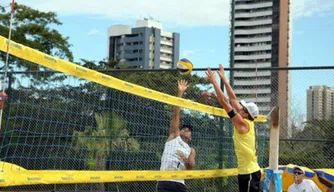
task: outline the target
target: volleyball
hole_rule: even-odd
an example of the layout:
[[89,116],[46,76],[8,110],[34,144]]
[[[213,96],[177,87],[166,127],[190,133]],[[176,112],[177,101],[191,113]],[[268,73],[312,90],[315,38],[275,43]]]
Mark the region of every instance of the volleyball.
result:
[[193,65],[191,61],[189,59],[183,58],[179,60],[177,64],[177,68],[180,73],[184,75],[190,74],[193,69]]

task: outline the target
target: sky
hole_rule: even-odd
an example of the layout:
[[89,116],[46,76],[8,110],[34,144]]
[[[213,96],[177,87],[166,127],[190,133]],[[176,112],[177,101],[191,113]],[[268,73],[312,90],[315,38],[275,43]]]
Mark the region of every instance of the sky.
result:
[[[167,1],[163,0],[141,0],[139,1],[127,0],[118,1],[114,0],[101,0],[97,1],[85,0],[16,0],[17,3],[24,4],[43,11],[51,11],[56,12],[60,20],[63,24],[55,28],[70,38],[69,41],[73,45],[71,49],[73,51],[75,60],[82,58],[94,60],[100,60],[107,56],[107,30],[111,25],[120,24],[135,26],[136,20],[146,17],[152,17],[162,23],[165,30],[180,33],[181,37],[180,48],[180,56],[191,58],[196,68],[200,68],[210,66],[215,67],[220,63],[228,67],[229,27],[229,16],[230,0],[209,0],[205,1],[199,0],[171,0]],[[293,28],[293,58],[292,66],[332,65],[331,59],[331,46],[334,42],[332,35],[334,31],[334,0],[292,0]],[[2,0],[1,4],[5,4],[4,1],[11,2],[11,0]]]
[[[16,0],[17,3],[26,5],[39,10],[56,12],[63,25],[54,27],[65,36],[69,36],[69,41],[72,45],[71,49],[74,55],[74,60],[77,61],[81,58],[99,61],[107,56],[107,28],[113,25],[120,24],[135,26],[136,20],[146,17],[152,17],[162,23],[166,31],[180,33],[180,56],[190,58],[193,62],[195,68],[218,67],[219,62],[228,68],[229,38],[229,18],[230,0],[168,0],[141,0],[137,1],[131,0],[101,0],[97,1],[87,0]],[[291,66],[333,66],[334,24],[334,0],[291,0],[291,9],[293,26],[292,59]],[[334,75],[333,71],[315,71],[296,72],[292,80],[293,87],[299,87],[292,92],[292,98],[306,97],[306,90],[310,85],[325,84],[334,87],[334,81],[330,77]],[[12,0],[1,0],[0,5],[8,5]]]

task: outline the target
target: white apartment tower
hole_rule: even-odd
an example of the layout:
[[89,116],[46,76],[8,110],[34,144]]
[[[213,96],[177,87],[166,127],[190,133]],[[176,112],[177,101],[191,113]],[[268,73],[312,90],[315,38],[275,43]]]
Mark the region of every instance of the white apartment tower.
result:
[[133,28],[127,25],[114,25],[108,28],[108,57],[122,64],[127,64],[129,67],[151,69],[160,69],[176,68],[177,61],[179,60],[179,52],[180,34],[171,32],[164,31],[161,23],[157,21],[148,19],[136,21],[136,27]]
[[272,67],[288,67],[290,64],[289,54],[291,29],[289,23],[290,19],[289,0],[232,0],[231,2],[230,59],[230,68],[250,68],[253,70],[233,70],[231,73],[231,82],[238,97],[248,101],[256,102],[259,107],[260,113],[264,115],[268,114],[274,106],[279,106],[281,113],[281,127],[284,127],[281,132],[282,137],[289,137],[289,109],[290,85],[288,71],[254,70],[256,69]]
[[327,120],[332,116],[334,116],[334,88],[328,87],[324,85],[322,86],[310,86],[308,90],[307,91],[307,119],[308,121],[313,120]]

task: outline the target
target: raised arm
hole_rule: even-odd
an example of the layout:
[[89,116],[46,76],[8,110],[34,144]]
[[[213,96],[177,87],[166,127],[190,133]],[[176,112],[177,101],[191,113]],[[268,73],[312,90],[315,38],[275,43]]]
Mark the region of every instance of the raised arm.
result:
[[214,74],[210,68],[209,67],[206,73],[207,76],[209,81],[213,86],[217,96],[217,98],[219,102],[222,106],[227,112],[231,111],[233,109],[231,105],[229,103],[226,97],[223,92],[220,88],[216,80],[215,74]]
[[229,115],[233,122],[233,123],[237,129],[237,131],[241,134],[247,133],[249,129],[248,124],[233,108],[228,101],[226,97],[216,81],[216,79],[215,75],[211,70],[209,67],[206,73],[209,81],[213,86],[215,90],[217,97],[218,101]]
[[242,107],[239,102],[235,94],[226,77],[225,74],[223,66],[220,63],[219,67],[219,71],[218,72],[219,76],[221,79],[224,85],[229,98],[231,103],[234,108],[238,111],[242,110]]
[[[179,106],[175,106],[173,107],[173,111],[172,118],[170,128],[170,133],[168,138],[167,141],[169,141],[173,139],[178,136],[179,136],[180,120],[180,108]],[[188,82],[185,80],[179,80],[178,83],[178,97],[182,98],[184,93],[188,87]]]

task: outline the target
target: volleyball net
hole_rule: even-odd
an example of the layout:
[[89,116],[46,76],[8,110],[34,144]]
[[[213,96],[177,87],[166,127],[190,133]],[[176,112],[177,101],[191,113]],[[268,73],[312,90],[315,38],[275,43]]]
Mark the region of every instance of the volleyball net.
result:
[[[182,76],[177,71],[159,72],[98,72],[45,54],[11,41],[10,46],[10,59],[11,69],[8,74],[5,91],[8,95],[1,123],[1,161],[0,186],[20,186],[24,189],[71,189],[117,190],[126,191],[134,187],[146,191],[154,191],[157,180],[186,179],[188,188],[198,191],[216,189],[232,190],[237,188],[236,171],[236,162],[233,149],[232,134],[232,125],[225,111],[221,109],[214,95],[209,97],[202,93],[211,89],[207,81],[201,74]],[[181,123],[189,122],[194,126],[193,139],[189,145],[197,150],[195,170],[191,171],[167,172],[159,171],[164,144],[168,136],[173,105],[181,106]],[[175,97],[177,90],[177,81],[183,77],[191,83],[183,99]],[[6,38],[0,36],[0,51],[6,52],[8,42]],[[267,128],[266,117],[261,115],[257,120],[260,127]],[[259,156],[260,161],[266,156],[263,149]],[[264,147],[264,139],[257,142]]]

